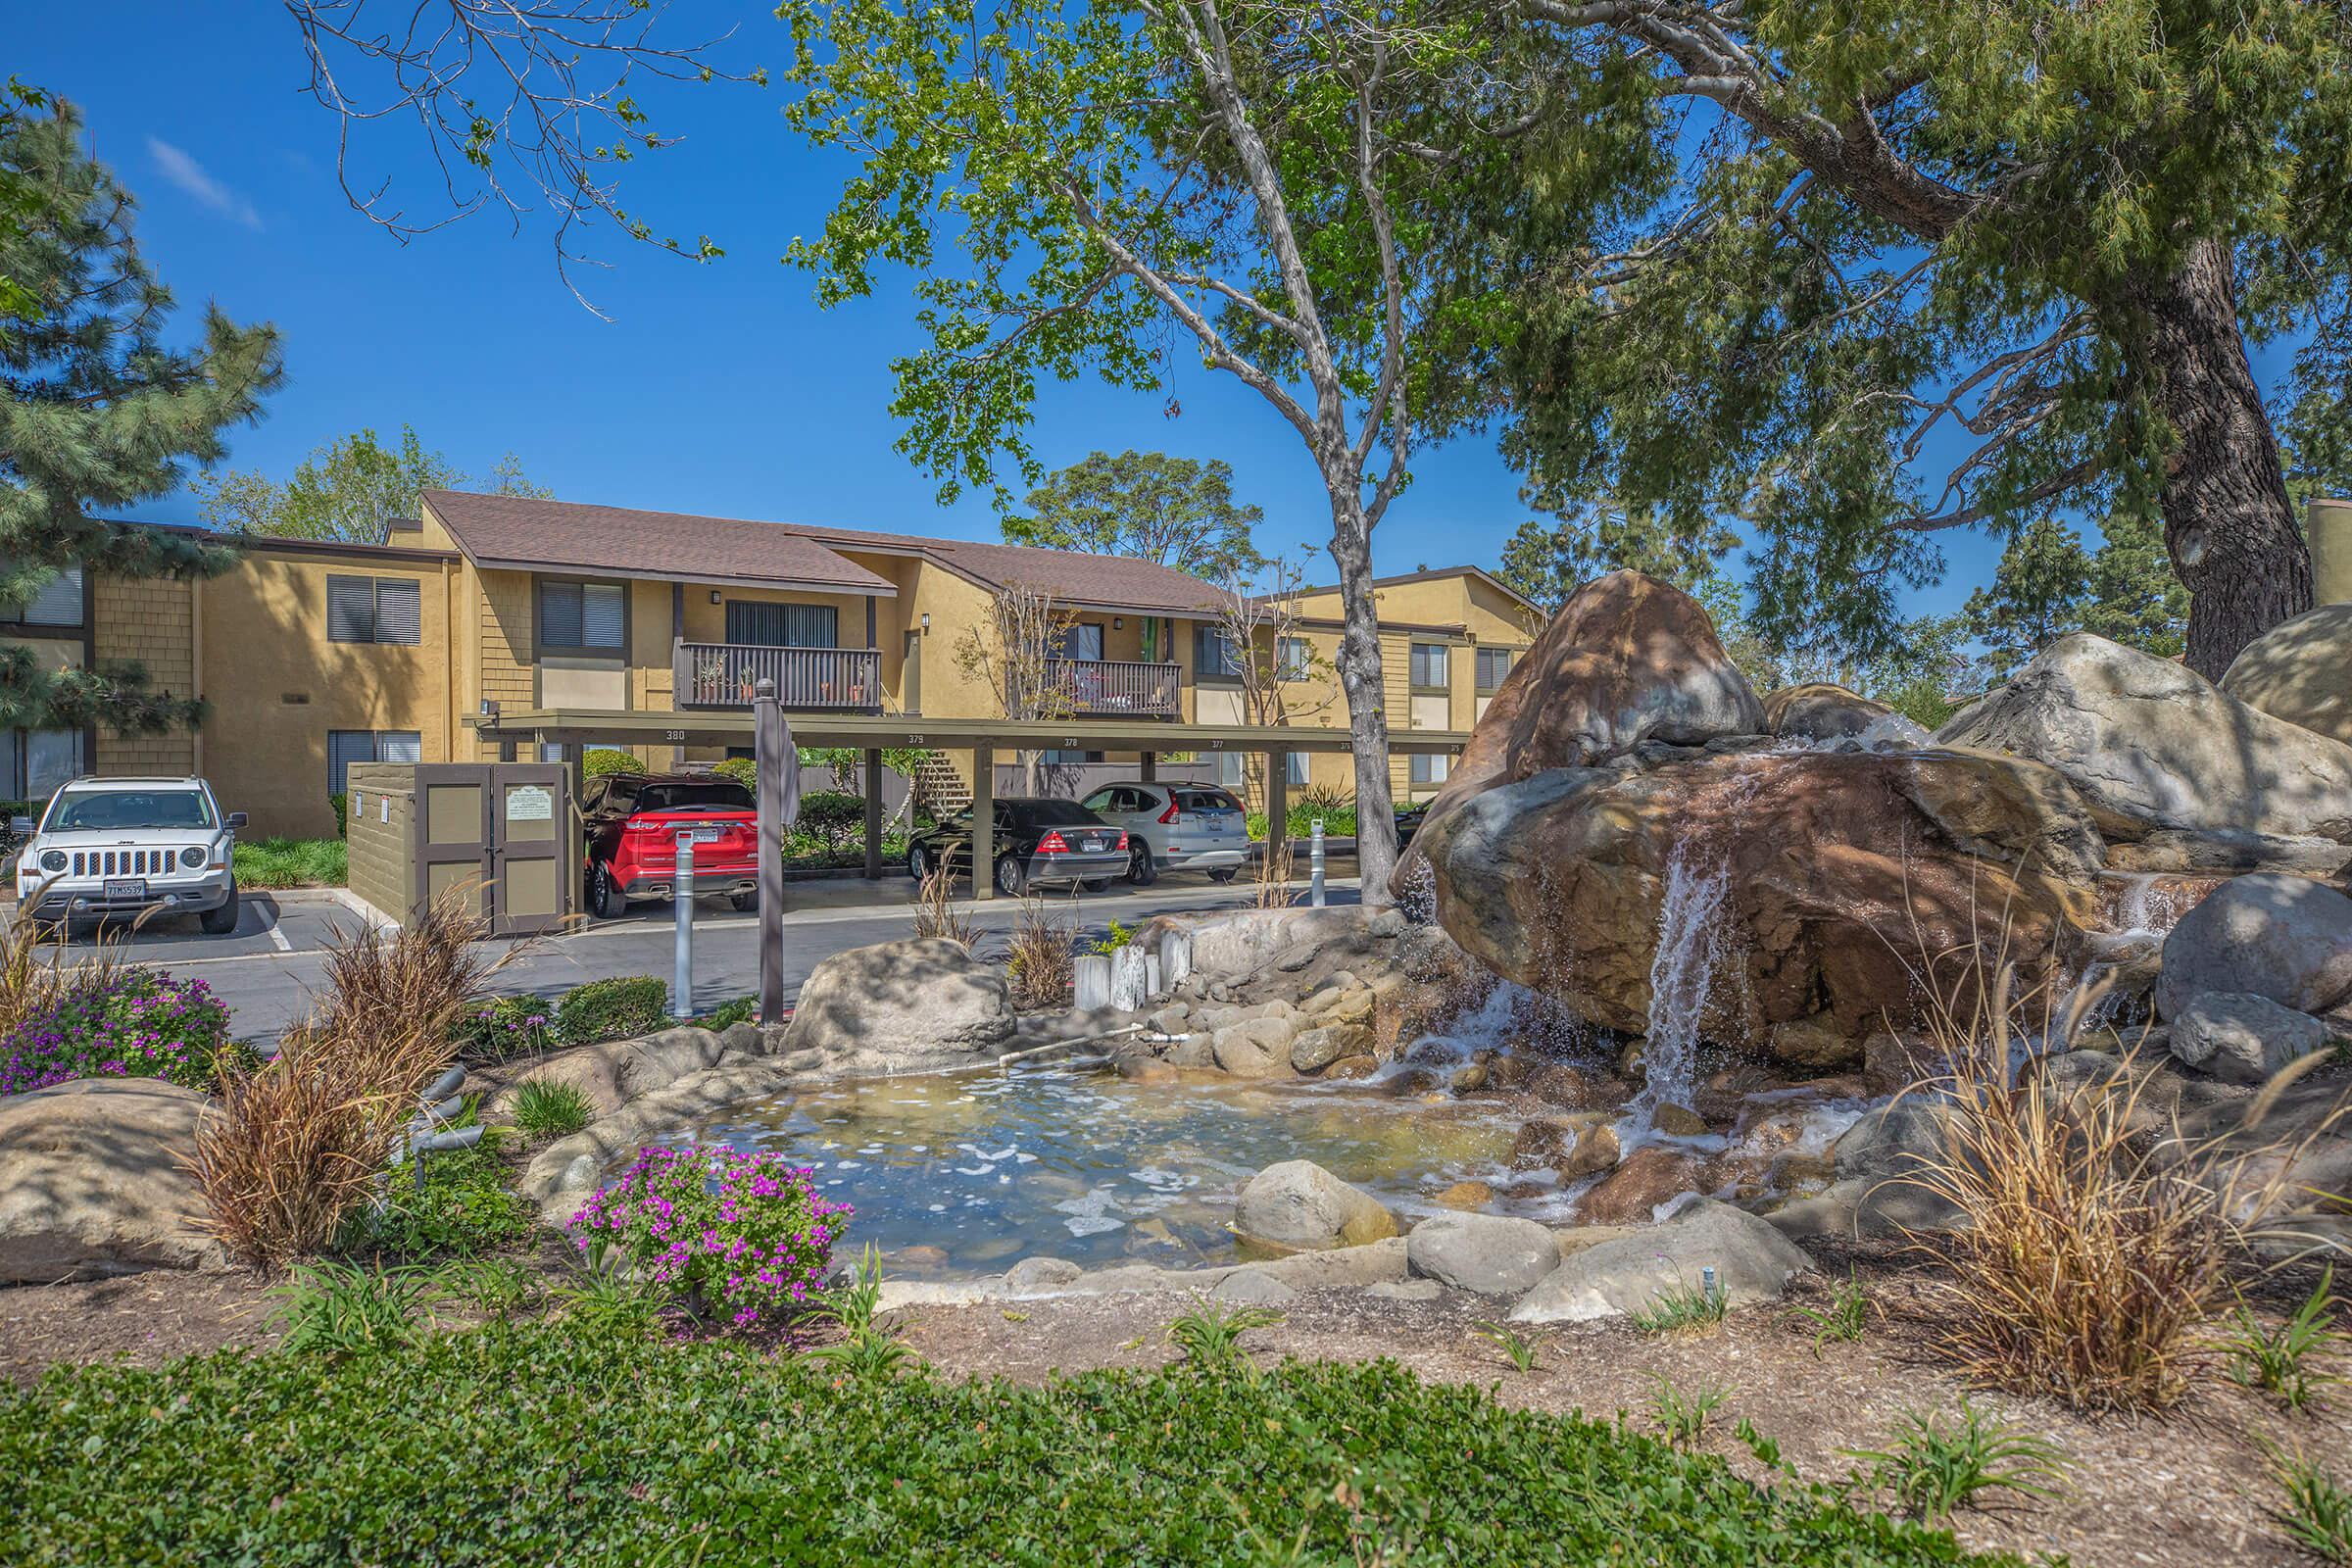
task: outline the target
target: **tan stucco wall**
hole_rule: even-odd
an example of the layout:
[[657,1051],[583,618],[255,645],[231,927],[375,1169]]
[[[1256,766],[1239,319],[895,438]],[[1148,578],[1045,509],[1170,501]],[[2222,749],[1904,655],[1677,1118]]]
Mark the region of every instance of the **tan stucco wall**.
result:
[[[253,550],[231,571],[204,583],[199,593],[203,688],[211,709],[200,739],[201,765],[225,809],[250,812],[254,836],[327,837],[336,831],[328,798],[327,734],[330,730],[413,730],[418,733],[423,761],[448,760],[455,715],[444,568],[437,564]],[[330,573],[405,578],[419,581],[420,642],[415,646],[330,642],[326,636],[325,580]]]

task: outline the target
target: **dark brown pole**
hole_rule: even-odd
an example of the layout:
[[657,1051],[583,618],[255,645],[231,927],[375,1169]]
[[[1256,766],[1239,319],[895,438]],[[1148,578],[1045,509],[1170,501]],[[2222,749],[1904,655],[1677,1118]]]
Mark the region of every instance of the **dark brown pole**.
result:
[[761,678],[757,685],[754,705],[757,828],[757,882],[760,970],[760,1015],[762,1025],[776,1025],[783,1017],[783,837],[785,825],[785,748],[789,740],[783,710],[772,679]]
[[868,880],[881,877],[882,803],[882,786],[880,780],[883,767],[882,751],[868,747],[863,753],[864,792],[864,854],[863,874]]

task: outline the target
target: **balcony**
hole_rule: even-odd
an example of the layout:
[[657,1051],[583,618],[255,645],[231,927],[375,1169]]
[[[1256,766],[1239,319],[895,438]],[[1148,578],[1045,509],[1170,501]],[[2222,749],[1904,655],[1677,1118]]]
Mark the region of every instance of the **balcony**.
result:
[[1048,677],[1073,714],[1180,717],[1180,666],[1172,663],[1064,659],[1049,661]]
[[760,679],[772,680],[786,710],[880,712],[882,706],[880,651],[874,650],[805,648],[677,641],[673,650],[674,702],[678,708],[749,707]]

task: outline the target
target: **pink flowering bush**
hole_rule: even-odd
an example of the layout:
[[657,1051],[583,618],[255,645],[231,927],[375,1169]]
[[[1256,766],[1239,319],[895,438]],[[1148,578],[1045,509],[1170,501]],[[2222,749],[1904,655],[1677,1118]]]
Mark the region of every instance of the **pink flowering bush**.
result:
[[149,1076],[207,1091],[216,1087],[221,1062],[241,1052],[228,1038],[228,1009],[201,980],[176,980],[164,971],[135,965],[94,967],[72,981],[50,1004],[32,1009],[0,1039],[0,1097],[80,1078]]
[[832,1248],[846,1229],[853,1207],[818,1196],[808,1168],[791,1165],[781,1154],[717,1148],[682,1150],[646,1148],[615,1181],[599,1191],[572,1216],[568,1230],[578,1248],[593,1258],[612,1254],[638,1267],[646,1278],[670,1290],[697,1311],[745,1330],[776,1325],[819,1300]]

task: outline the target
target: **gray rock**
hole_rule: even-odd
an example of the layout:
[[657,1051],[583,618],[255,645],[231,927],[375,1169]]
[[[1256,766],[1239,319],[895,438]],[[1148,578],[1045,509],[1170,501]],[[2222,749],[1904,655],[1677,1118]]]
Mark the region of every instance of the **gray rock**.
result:
[[1016,1263],[1004,1275],[1004,1283],[1008,1290],[1015,1293],[1045,1292],[1068,1285],[1078,1280],[1083,1272],[1080,1265],[1068,1260],[1050,1256],[1032,1256]]
[[1922,1097],[1911,1095],[1865,1114],[1841,1135],[1832,1150],[1835,1171],[1840,1179],[1862,1178],[1874,1181],[1917,1174],[1923,1162],[1943,1156],[1948,1147],[1950,1111]]
[[1236,1202],[1236,1229],[1245,1239],[1290,1250],[1318,1250],[1378,1241],[1397,1234],[1394,1216],[1376,1200],[1310,1161],[1291,1159],[1258,1171],[1242,1189]]
[[1560,1266],[1560,1254],[1550,1230],[1531,1220],[1473,1212],[1449,1212],[1423,1219],[1406,1236],[1408,1266],[1414,1274],[1484,1295],[1517,1295],[1531,1289]]
[[1946,724],[1936,737],[1942,742],[2001,751],[2045,762],[2070,779],[2116,837],[2118,820],[2166,828],[2344,839],[2352,836],[2352,747],[2249,707],[2184,666],[2086,633],[2060,639],[2027,664],[2009,684]]
[[722,1035],[692,1026],[671,1027],[647,1036],[569,1048],[542,1057],[519,1070],[489,1069],[474,1075],[468,1088],[494,1087],[486,1102],[494,1115],[509,1112],[518,1085],[529,1082],[561,1083],[575,1088],[587,1098],[596,1116],[608,1115],[625,1103],[714,1065],[729,1055],[758,1055],[761,1037],[754,1026],[740,1025]]
[[1366,1288],[1366,1295],[1380,1298],[1412,1301],[1431,1301],[1441,1298],[1445,1288],[1435,1279],[1416,1278],[1399,1281],[1385,1281]]
[[1292,1068],[1302,1073],[1316,1073],[1342,1057],[1365,1054],[1372,1049],[1373,1035],[1369,1026],[1359,1023],[1328,1023],[1302,1031],[1294,1038],[1290,1046],[1289,1060]]
[[2217,991],[2258,995],[2300,1012],[2320,1013],[2352,996],[2352,899],[2322,885],[2285,873],[2257,873],[2226,881],[2182,916],[2166,939],[2154,997],[2159,1015],[2170,1021],[2198,994]]
[[1962,1228],[1967,1222],[1965,1211],[1936,1195],[1900,1178],[1851,1178],[1838,1180],[1821,1193],[1784,1204],[1765,1218],[1779,1233],[1791,1239],[1886,1237]]
[[847,1071],[883,1073],[931,1069],[989,1054],[1012,1034],[1016,1021],[1002,974],[957,944],[937,938],[879,944],[836,954],[820,961],[802,987],[785,1043],[787,1053],[813,1049]]
[[2273,627],[2241,650],[2222,679],[2221,690],[2275,717],[2341,742],[2352,743],[2352,602],[2324,605]]
[[1231,1025],[1216,1032],[1211,1043],[1216,1065],[1234,1076],[1256,1078],[1287,1075],[1291,1072],[1290,1050],[1297,1031],[1294,1021],[1284,1017],[1259,1017]]
[[2170,1039],[2170,1054],[2183,1063],[2227,1082],[2253,1085],[2265,1083],[2298,1057],[2328,1046],[2330,1031],[2321,1020],[2290,1009],[2256,994],[2209,992],[2195,997],[2177,1017]]
[[196,1223],[207,1207],[188,1166],[211,1101],[199,1091],[152,1079],[78,1079],[0,1100],[0,1283],[28,1284],[106,1277],[158,1268],[221,1268],[227,1263],[225,1250]]
[[1241,1268],[1230,1273],[1209,1292],[1211,1298],[1219,1301],[1263,1304],[1277,1304],[1297,1299],[1298,1292],[1279,1279],[1252,1268]]
[[1777,1298],[1792,1276],[1811,1267],[1806,1255],[1769,1222],[1728,1204],[1699,1199],[1663,1223],[1627,1238],[1598,1244],[1568,1258],[1523,1297],[1508,1316],[1515,1322],[1581,1322],[1646,1309],[1666,1291],[1699,1288],[1703,1268],[1714,1268],[1717,1288],[1732,1306]]

